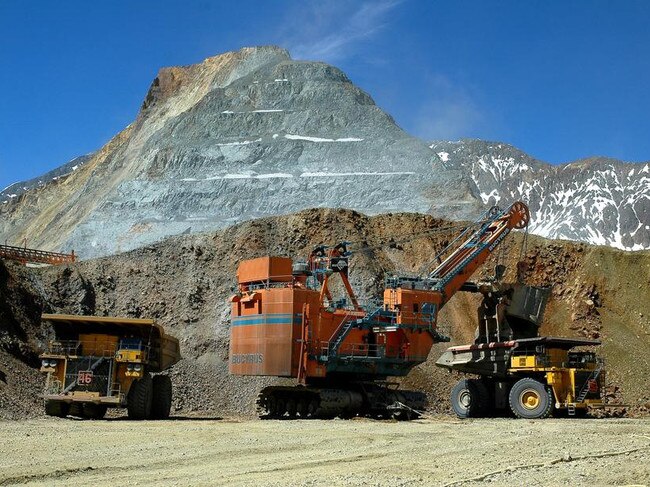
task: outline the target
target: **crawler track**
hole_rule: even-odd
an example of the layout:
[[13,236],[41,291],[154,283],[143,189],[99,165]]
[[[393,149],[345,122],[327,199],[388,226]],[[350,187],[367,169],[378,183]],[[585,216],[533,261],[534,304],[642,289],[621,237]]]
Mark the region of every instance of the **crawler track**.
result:
[[362,416],[378,418],[393,418],[407,420],[417,418],[426,406],[426,396],[422,393],[414,391],[404,391],[375,384],[365,384],[361,383],[342,388],[312,387],[297,386],[293,387],[271,386],[261,390],[257,400],[258,411],[260,418],[265,419],[290,418],[288,419],[332,418],[336,417],[347,418]]

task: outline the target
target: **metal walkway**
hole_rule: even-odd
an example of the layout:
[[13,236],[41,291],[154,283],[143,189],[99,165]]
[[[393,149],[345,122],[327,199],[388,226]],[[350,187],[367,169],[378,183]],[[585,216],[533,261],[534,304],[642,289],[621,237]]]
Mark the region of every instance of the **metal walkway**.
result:
[[77,258],[73,250],[70,254],[56,253],[23,247],[19,247],[4,245],[0,245],[0,259],[14,260],[24,264],[31,263],[40,263],[54,265],[66,264],[75,262]]

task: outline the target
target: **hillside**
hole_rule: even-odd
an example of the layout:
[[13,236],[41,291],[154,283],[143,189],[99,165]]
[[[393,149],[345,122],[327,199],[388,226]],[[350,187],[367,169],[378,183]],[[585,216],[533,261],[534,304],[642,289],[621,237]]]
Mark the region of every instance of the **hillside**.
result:
[[73,249],[84,258],[107,255],[149,244],[170,235],[218,229],[239,221],[261,216],[288,213],[308,207],[349,207],[370,213],[409,210],[442,214],[451,217],[467,217],[480,206],[470,194],[469,186],[458,171],[445,169],[425,143],[408,135],[339,69],[323,63],[293,61],[285,50],[275,47],[246,48],[207,59],[200,64],[161,69],[148,91],[136,120],[66,178],[57,180],[0,204],[0,239],[18,243],[27,237],[34,247]]
[[[248,221],[215,233],[174,237],[163,242],[112,257],[86,261],[63,267],[29,269],[10,264],[0,276],[0,306],[4,321],[13,319],[17,326],[10,329],[0,354],[5,380],[0,382],[0,399],[22,384],[26,373],[31,395],[25,400],[33,406],[40,383],[32,369],[23,365],[33,354],[16,353],[16,348],[31,351],[46,331],[40,330],[36,318],[41,309],[58,312],[153,317],[179,337],[184,358],[172,371],[177,387],[175,406],[177,413],[202,412],[230,415],[251,414],[253,401],[259,388],[273,379],[232,378],[227,375],[229,310],[227,301],[235,281],[235,269],[241,259],[270,254],[304,257],[315,244],[350,240],[360,247],[372,247],[353,256],[350,278],[363,299],[377,296],[386,273],[418,271],[452,236],[451,230],[403,242],[401,237],[433,229],[449,229],[449,222],[418,214],[388,214],[369,217],[350,210],[310,209],[291,215]],[[603,340],[602,353],[608,361],[608,380],[617,388],[616,397],[633,405],[636,412],[646,411],[650,400],[650,361],[647,354],[650,344],[650,252],[630,253],[604,247],[530,237],[523,255],[529,266],[528,283],[554,285],[552,299],[545,317],[544,334],[597,337]],[[435,346],[427,363],[415,369],[404,382],[429,392],[435,411],[447,410],[447,393],[456,378],[432,365],[446,345]],[[443,310],[440,321],[442,328],[450,330],[454,344],[472,340],[476,321],[476,296],[459,294]],[[511,271],[520,255],[523,234],[517,233],[502,245],[504,261]],[[22,407],[4,401],[0,415],[12,416]],[[489,275],[497,260],[493,259],[483,267],[482,276]],[[22,365],[8,369],[5,359]]]
[[531,231],[541,235],[634,250],[650,248],[650,181],[647,164],[627,164],[613,160],[582,161],[555,167],[539,161],[506,144],[468,140],[428,144],[407,134],[361,89],[338,68],[323,63],[294,61],[284,48],[265,46],[224,53],[193,65],[161,69],[148,90],[136,119],[97,152],[26,183],[16,183],[0,193],[0,241],[21,245],[26,238],[30,245],[48,250],[74,251],[84,259],[115,254],[157,242],[168,236],[213,231],[254,218],[286,214],[311,207],[350,208],[370,215],[410,210],[455,220],[477,216],[486,205],[523,198],[536,214]]

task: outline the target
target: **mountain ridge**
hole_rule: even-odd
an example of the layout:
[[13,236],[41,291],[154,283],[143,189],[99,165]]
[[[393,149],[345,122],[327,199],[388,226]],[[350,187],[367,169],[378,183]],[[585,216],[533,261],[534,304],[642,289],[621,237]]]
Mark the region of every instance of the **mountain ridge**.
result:
[[550,238],[582,241],[598,245],[608,245],[625,250],[642,250],[650,247],[650,163],[627,163],[611,158],[591,157],[560,165],[553,165],[536,159],[508,144],[468,139],[456,142],[437,141],[430,143],[430,148],[447,164],[465,171],[472,180],[474,193],[486,204],[496,204],[502,200],[522,199],[528,202],[532,213],[530,232]]
[[[554,192],[539,189],[531,180],[545,164],[504,143],[496,143],[506,152],[494,154],[501,164],[492,164],[487,143],[476,141],[427,143],[404,132],[389,114],[380,109],[369,94],[354,85],[342,70],[324,63],[292,60],[287,51],[273,45],[223,53],[193,65],[161,68],[148,89],[136,119],[87,160],[76,172],[0,203],[0,238],[18,242],[27,237],[34,246],[64,250],[75,249],[83,258],[109,255],[149,244],[171,235],[215,230],[243,220],[298,211],[310,207],[346,207],[369,214],[403,211],[422,212],[451,219],[472,219],[488,204],[525,197],[548,198]],[[538,226],[542,235],[619,245],[623,248],[650,248],[650,235],[637,224],[647,221],[648,190],[641,185],[639,206],[624,205],[618,224],[602,221],[588,234]],[[566,217],[555,207],[528,201],[541,221]],[[527,187],[517,192],[516,177],[526,180]],[[610,207],[602,218],[613,219]],[[443,150],[432,149],[434,144],[444,144]],[[462,159],[452,151],[461,147]],[[637,232],[626,241],[624,233]],[[483,157],[475,150],[482,143]]]

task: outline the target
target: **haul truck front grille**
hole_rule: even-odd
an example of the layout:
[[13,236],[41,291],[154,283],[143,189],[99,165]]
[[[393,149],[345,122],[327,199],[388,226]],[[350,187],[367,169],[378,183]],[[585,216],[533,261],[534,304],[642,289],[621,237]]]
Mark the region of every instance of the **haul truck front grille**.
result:
[[71,359],[67,359],[67,364],[64,388],[64,392],[96,392],[103,396],[110,395],[111,360],[101,357],[94,357],[90,356]]

